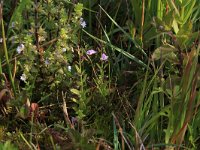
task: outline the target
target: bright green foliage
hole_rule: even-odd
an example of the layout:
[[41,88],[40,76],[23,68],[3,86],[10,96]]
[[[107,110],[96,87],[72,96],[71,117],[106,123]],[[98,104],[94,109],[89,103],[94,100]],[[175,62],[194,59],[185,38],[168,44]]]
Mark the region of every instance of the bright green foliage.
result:
[[3,145],[1,142],[0,146],[0,150],[18,150],[10,141],[6,141]]
[[[77,45],[79,40],[77,35],[80,28],[80,18],[82,14],[82,4],[78,4],[74,6],[74,11],[71,16],[67,14],[66,4],[68,8],[73,6],[65,2],[59,2],[55,1],[43,2],[35,4],[32,1],[31,6],[28,2],[21,2],[17,8],[11,20],[14,25],[10,30],[12,34],[11,38],[15,39],[13,44],[16,45],[23,44],[25,48],[24,49],[18,60],[18,76],[22,76],[19,74],[22,73],[26,75],[26,86],[24,89],[26,92],[28,97],[32,97],[36,89],[43,92],[34,98],[37,98],[48,95],[52,91],[58,90],[60,86],[66,88],[72,83],[62,81],[69,81],[72,75],[68,68],[74,56],[73,51],[74,47]],[[37,30],[38,41],[41,47],[36,47],[34,44],[37,40],[35,36],[35,31]],[[22,15],[25,11],[28,18],[16,19],[18,15]],[[37,13],[37,28],[35,27],[36,23],[34,19],[35,15],[34,13]],[[15,47],[13,50],[13,54],[15,54]],[[28,28],[24,28],[25,25]],[[46,10],[43,8],[47,8]]]

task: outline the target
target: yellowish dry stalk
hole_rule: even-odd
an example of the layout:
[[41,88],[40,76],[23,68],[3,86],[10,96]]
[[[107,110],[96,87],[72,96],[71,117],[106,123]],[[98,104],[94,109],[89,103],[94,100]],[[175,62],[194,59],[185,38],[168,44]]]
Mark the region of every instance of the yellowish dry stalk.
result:
[[66,98],[65,100],[66,94],[64,94],[63,90],[62,92],[63,105],[63,109],[64,117],[66,122],[72,130],[73,128],[74,130],[74,126],[71,122],[69,118],[69,117],[66,104]]

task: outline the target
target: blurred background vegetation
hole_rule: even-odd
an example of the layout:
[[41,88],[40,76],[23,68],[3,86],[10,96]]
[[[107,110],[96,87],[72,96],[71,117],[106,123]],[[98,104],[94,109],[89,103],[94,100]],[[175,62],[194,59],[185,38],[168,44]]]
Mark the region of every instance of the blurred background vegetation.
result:
[[200,149],[200,111],[199,70],[200,30],[200,0],[86,0],[1,0],[0,11],[1,32],[0,37],[0,106],[1,118],[0,129],[0,149],[5,150],[20,149],[91,150],[99,150],[166,149]]

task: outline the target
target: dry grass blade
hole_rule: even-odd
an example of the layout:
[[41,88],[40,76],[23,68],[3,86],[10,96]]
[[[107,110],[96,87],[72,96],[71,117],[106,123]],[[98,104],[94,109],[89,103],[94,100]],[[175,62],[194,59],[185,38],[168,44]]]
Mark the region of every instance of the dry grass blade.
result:
[[131,150],[132,150],[131,146],[130,145],[125,137],[123,133],[123,130],[118,120],[114,114],[113,112],[112,114],[113,116],[117,126],[118,126],[119,130],[120,135],[121,133],[122,140],[124,140],[127,145],[127,147]]
[[136,139],[136,144],[139,148],[140,147],[141,150],[145,150],[145,148],[142,140],[134,125],[130,122],[129,123],[134,130],[135,131]]
[[12,76],[14,81],[15,77],[17,68],[17,60],[15,56],[14,59],[14,64],[13,71],[13,75]]
[[100,138],[96,147],[96,150],[101,150],[103,148],[105,150],[113,150],[113,148],[112,148],[108,145],[104,139]]
[[63,111],[65,120],[67,124],[68,124],[71,129],[74,129],[74,126],[71,122],[69,118],[69,117],[66,104],[66,99],[65,101],[66,93],[65,95],[62,91],[63,106]]

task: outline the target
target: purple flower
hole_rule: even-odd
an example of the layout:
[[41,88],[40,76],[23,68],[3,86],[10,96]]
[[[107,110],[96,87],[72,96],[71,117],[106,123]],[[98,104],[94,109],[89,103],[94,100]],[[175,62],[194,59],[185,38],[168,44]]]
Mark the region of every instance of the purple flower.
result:
[[71,120],[71,121],[74,126],[78,123],[78,119],[76,117],[72,117]]
[[45,60],[45,65],[49,65],[50,63],[48,59]]
[[97,53],[98,52],[92,49],[90,50],[89,50],[85,53],[88,55],[92,55]]
[[108,58],[108,56],[104,53],[102,54],[100,59],[104,61],[106,61]]

